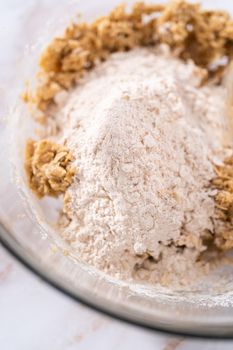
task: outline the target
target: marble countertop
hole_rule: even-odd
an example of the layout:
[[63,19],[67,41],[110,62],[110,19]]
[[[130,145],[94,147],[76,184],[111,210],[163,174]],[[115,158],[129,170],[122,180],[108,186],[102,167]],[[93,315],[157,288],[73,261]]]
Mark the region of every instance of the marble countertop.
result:
[[[176,337],[172,337],[128,325],[102,315],[79,304],[55,290],[30,272],[6,252],[4,248],[0,246],[0,350],[72,350],[76,349],[85,350],[94,349],[107,350],[112,349],[131,350],[194,350],[198,349],[207,350],[229,350],[233,348],[233,341],[218,341],[198,340]],[[20,36],[22,18],[27,8],[31,10],[31,19],[24,30],[28,31],[33,24],[35,14],[38,10],[38,6],[42,6],[49,0],[1,0],[0,5],[0,39],[5,52],[0,54],[0,111],[2,116],[6,111],[5,97],[10,93],[5,87],[5,82],[13,82],[18,60],[19,60],[23,43]],[[229,4],[230,0],[223,0],[215,2]],[[92,5],[98,4],[93,0]]]
[[150,350],[231,350],[233,346],[233,341],[200,340],[170,336],[143,329],[123,323],[102,315],[81,305],[55,290],[26,269],[12,257],[0,245],[0,350],[76,350],[88,350],[92,348],[96,350],[139,350],[143,349]]

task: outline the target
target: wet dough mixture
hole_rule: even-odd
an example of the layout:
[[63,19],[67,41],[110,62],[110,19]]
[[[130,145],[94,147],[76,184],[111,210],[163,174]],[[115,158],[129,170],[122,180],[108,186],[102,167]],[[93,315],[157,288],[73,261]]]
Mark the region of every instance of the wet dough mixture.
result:
[[[64,205],[58,225],[61,237],[66,241],[79,259],[117,278],[133,279],[166,285],[184,285],[208,272],[211,264],[202,257],[210,245],[219,250],[231,249],[232,245],[231,211],[233,200],[231,181],[233,163],[229,146],[222,145],[226,127],[224,117],[226,91],[221,82],[227,62],[232,53],[233,35],[233,22],[225,12],[202,10],[199,5],[178,1],[165,6],[136,4],[131,13],[126,13],[122,6],[91,24],[77,24],[69,27],[63,37],[55,39],[42,56],[40,79],[35,93],[27,92],[24,97],[26,101],[35,104],[37,108],[37,117],[42,123],[44,137],[38,141],[28,141],[26,149],[26,170],[31,188],[39,197],[64,195]],[[225,66],[221,63],[225,57]]]

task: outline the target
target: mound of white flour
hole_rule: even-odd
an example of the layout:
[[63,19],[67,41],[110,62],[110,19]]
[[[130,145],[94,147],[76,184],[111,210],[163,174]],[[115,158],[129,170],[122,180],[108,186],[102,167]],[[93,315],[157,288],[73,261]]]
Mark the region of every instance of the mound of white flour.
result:
[[203,240],[206,235],[213,233],[214,199],[207,185],[213,176],[212,158],[220,145],[223,127],[223,88],[214,86],[199,87],[205,73],[191,62],[186,64],[168,54],[145,49],[137,49],[130,52],[114,54],[108,61],[100,65],[83,80],[68,97],[58,96],[60,107],[55,117],[61,132],[58,138],[60,143],[64,141],[75,157],[74,165],[77,171],[74,181],[67,192],[65,202],[65,211],[69,220],[65,226],[61,228],[61,235],[72,247],[80,260],[84,261],[116,277],[128,279],[132,278],[165,284],[187,282],[198,268],[197,257],[205,248]]

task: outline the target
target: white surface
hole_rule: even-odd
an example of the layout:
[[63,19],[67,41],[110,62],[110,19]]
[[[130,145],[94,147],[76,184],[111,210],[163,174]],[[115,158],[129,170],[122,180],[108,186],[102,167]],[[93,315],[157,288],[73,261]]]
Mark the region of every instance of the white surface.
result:
[[73,350],[77,349],[82,350],[115,350],[119,349],[124,350],[194,350],[198,349],[207,350],[232,350],[233,342],[192,340],[172,337],[128,325],[101,315],[77,303],[50,287],[22,266],[0,247],[0,350]]
[[[170,337],[124,324],[98,314],[82,306],[54,290],[28,271],[12,258],[0,246],[0,350],[72,350],[76,349],[85,350],[93,349],[98,350],[113,350],[117,349],[126,350],[137,350],[141,349],[152,350],[194,350],[198,349],[207,350],[229,350],[233,348],[233,342],[203,341]],[[0,0],[0,40],[5,53],[0,55],[0,119],[6,111],[4,107],[4,97],[11,92],[4,89],[4,81],[14,81],[14,77],[17,72],[17,65],[20,61],[20,56],[13,55],[14,48],[22,48],[22,43],[20,39],[20,22],[27,4],[34,4],[31,23],[33,27],[33,14],[36,10],[36,5],[44,3],[44,1],[28,0]],[[9,64],[12,68],[12,76],[6,75],[7,67],[9,73]],[[219,4],[220,1],[208,1],[209,4]],[[221,3],[229,6],[230,0],[226,0]]]

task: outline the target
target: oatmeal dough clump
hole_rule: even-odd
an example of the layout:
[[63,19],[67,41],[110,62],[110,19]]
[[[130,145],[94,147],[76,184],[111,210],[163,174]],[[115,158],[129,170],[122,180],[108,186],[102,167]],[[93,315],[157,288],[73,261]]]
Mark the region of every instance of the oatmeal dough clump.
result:
[[233,248],[233,155],[225,160],[223,166],[215,166],[216,177],[213,179],[212,184],[214,188],[218,189],[218,192],[215,198],[217,210],[216,214],[217,218],[218,225],[217,225],[215,242],[216,246],[222,250],[229,250]]
[[[28,92],[24,93],[24,99],[34,103],[38,109],[44,113],[54,102],[54,97],[59,91],[68,89],[75,85],[83,75],[101,61],[105,60],[111,53],[119,51],[127,51],[138,46],[150,46],[164,43],[169,45],[178,56],[185,60],[191,58],[197,65],[207,68],[211,76],[213,72],[212,63],[225,56],[231,57],[233,52],[233,22],[229,14],[223,11],[203,10],[199,4],[188,3],[182,0],[170,2],[166,5],[157,4],[153,5],[147,5],[141,2],[134,5],[131,12],[127,12],[124,5],[119,6],[106,16],[102,16],[92,23],[76,23],[67,28],[65,32],[61,37],[55,38],[42,55],[40,62],[39,84],[34,94]],[[214,73],[221,73],[222,69],[214,69]],[[46,120],[46,115],[42,113],[41,121]]]
[[40,198],[46,195],[57,196],[62,193],[64,193],[71,184],[74,171],[70,165],[72,157],[67,148],[47,140],[43,140],[36,142],[32,140],[28,140],[26,147],[25,167],[30,187],[36,194]]

